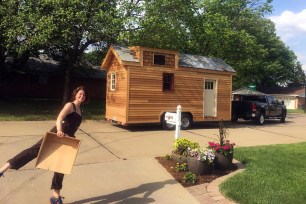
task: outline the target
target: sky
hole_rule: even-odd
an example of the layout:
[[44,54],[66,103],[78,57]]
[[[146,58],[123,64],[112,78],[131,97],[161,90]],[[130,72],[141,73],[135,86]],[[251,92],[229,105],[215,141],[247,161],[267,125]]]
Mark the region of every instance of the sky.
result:
[[306,0],[273,0],[272,4],[273,8],[272,14],[266,17],[270,19],[275,23],[276,33],[281,39],[297,56],[297,60],[301,62],[304,71],[306,72]]

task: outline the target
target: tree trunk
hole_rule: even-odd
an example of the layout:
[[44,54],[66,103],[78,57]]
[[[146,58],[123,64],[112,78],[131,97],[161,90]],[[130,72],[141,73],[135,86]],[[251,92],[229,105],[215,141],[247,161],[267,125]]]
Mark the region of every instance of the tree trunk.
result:
[[66,67],[65,76],[64,86],[63,99],[63,104],[64,104],[70,101],[70,97],[71,85],[71,75],[73,67],[73,62],[70,61],[67,68]]
[[5,61],[6,57],[5,54],[4,49],[0,48],[0,86],[2,81],[3,81],[5,73]]

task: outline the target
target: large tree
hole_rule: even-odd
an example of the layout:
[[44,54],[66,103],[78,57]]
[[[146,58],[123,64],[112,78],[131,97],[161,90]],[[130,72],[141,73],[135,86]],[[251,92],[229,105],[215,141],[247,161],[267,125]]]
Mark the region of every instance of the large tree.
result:
[[296,55],[276,36],[275,29],[275,25],[271,21],[264,18],[264,15],[271,11],[271,0],[190,0],[186,1],[176,0],[161,0],[157,1],[145,1],[142,5],[142,16],[131,26],[135,29],[124,36],[129,45],[130,44],[179,50],[180,52],[184,52],[222,58],[236,70],[237,74],[234,80],[234,88],[248,85],[251,83],[259,86],[287,86],[291,84],[300,85],[305,77],[304,73],[297,64]]
[[65,102],[69,97],[71,73],[80,63],[85,50],[91,45],[99,46],[102,51],[106,50],[110,43],[119,43],[129,45],[137,45],[177,50],[181,52],[222,58],[238,72],[234,80],[234,89],[252,83],[261,86],[301,86],[305,80],[305,75],[295,55],[275,34],[275,25],[263,16],[271,11],[270,0],[116,0],[35,0],[0,1],[0,74],[3,79],[4,61],[6,56],[14,57],[13,66],[22,65],[29,57],[43,50],[59,60],[66,74],[65,86],[63,96]]
[[[0,84],[4,82],[9,76],[11,69],[17,68],[23,65],[30,56],[37,55],[39,50],[47,43],[50,38],[50,35],[54,29],[50,23],[52,21],[52,17],[43,15],[44,9],[48,3],[41,1],[25,1],[8,0],[4,1],[0,1],[0,19],[1,17],[0,26]],[[10,66],[5,66],[5,61],[8,56],[12,59],[9,64]]]
[[23,0],[17,1],[10,0],[6,1],[0,1],[0,14],[3,20],[0,24],[2,35],[0,36],[1,44],[0,51],[2,63],[7,55],[17,59],[25,58],[25,60],[39,51],[43,51],[48,53],[61,62],[61,66],[65,71],[65,81],[63,97],[63,101],[67,101],[69,97],[71,76],[72,71],[76,68],[82,59],[83,52],[91,45],[96,45],[103,48],[107,47],[111,43],[116,42],[119,34],[123,28],[123,16],[128,16],[122,11],[126,11],[125,7],[127,1],[105,0],[106,1],[94,0]]
[[106,46],[110,43],[115,41],[123,25],[120,11],[118,6],[118,2],[114,0],[103,1],[97,0],[77,0],[69,1],[55,0],[50,2],[50,8],[47,14],[53,17],[53,21],[52,23],[56,28],[55,32],[52,35],[51,39],[46,48],[48,52],[59,58],[63,67],[65,68],[66,77],[65,79],[64,96],[63,100],[67,101],[70,90],[70,86],[71,74],[78,62],[82,59],[81,57],[86,49],[91,45],[99,43]]

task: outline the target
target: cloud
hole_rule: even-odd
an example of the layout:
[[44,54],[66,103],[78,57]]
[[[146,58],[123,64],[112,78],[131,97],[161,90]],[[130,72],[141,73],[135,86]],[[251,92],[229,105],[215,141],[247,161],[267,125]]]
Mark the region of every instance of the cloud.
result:
[[306,43],[306,9],[305,9],[300,12],[295,13],[291,11],[285,10],[287,11],[282,12],[280,16],[272,16],[268,18],[275,23],[276,32],[279,37],[294,51],[297,56],[298,60],[302,63],[302,67],[305,72],[306,72],[306,49],[304,48]]
[[306,33],[306,9],[298,13],[295,13],[291,11],[287,11],[282,12],[280,16],[272,16],[268,18],[273,21],[275,23],[276,27],[277,33],[281,38],[284,42],[286,42],[290,40],[303,37]]

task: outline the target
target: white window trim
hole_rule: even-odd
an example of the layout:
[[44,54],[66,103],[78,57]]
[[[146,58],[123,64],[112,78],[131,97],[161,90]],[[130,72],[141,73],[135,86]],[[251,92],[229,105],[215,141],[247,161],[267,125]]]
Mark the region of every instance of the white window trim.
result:
[[110,88],[110,90],[114,91],[116,88],[116,73],[111,73]]

